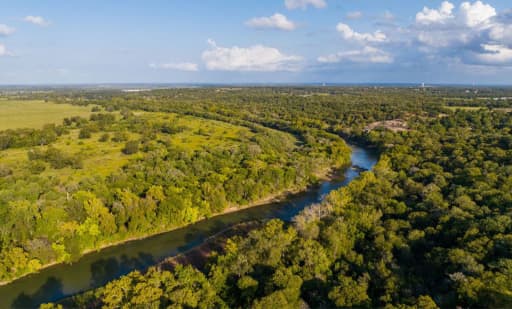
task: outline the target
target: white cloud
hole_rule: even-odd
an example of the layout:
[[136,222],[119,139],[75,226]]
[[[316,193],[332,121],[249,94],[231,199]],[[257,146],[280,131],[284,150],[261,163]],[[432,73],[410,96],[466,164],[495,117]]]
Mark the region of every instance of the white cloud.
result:
[[[353,62],[360,63],[388,63],[397,62],[404,63],[408,62],[412,63],[424,61],[446,65],[451,64],[483,69],[492,67],[501,68],[508,67],[512,69],[512,10],[501,12],[484,0],[464,0],[456,5],[449,1],[445,1],[435,8],[425,7],[414,14],[412,24],[402,25],[387,24],[388,29],[385,33],[381,31],[367,31],[358,32],[345,23],[339,23],[336,28],[348,46],[357,42],[361,49],[345,47],[344,51],[319,57],[316,60],[321,63]],[[393,19],[392,14],[387,13],[378,17],[382,19]],[[358,14],[346,16],[357,18]]]
[[510,46],[512,46],[512,23],[510,24],[501,24],[500,23],[493,25],[489,30],[489,35],[490,39],[494,41],[501,42]]
[[484,64],[495,65],[512,64],[512,49],[502,45],[482,44],[483,52],[474,55],[475,59],[480,63]]
[[416,18],[416,23],[422,25],[431,25],[435,24],[440,25],[451,23],[451,25],[462,25],[471,28],[479,27],[489,25],[491,19],[497,15],[496,9],[490,5],[479,1],[473,2],[475,3],[465,2],[461,3],[458,12],[454,13],[455,5],[445,0],[438,9],[431,9],[425,6],[422,11],[417,13]]
[[446,48],[451,46],[464,44],[470,41],[471,39],[468,33],[461,33],[454,31],[445,31],[441,30],[437,31],[419,31],[417,34],[417,38],[418,42],[425,45],[429,47],[423,50],[431,50],[428,48]]
[[39,16],[34,16],[30,15],[25,17],[24,18],[23,20],[32,24],[44,27],[50,25],[50,22],[44,19],[43,17]]
[[210,48],[202,53],[202,58],[208,70],[235,71],[295,71],[299,69],[299,65],[302,58],[298,56],[284,54],[275,48],[261,45],[256,45],[244,48],[236,46],[232,47],[222,47],[217,45],[213,40],[209,40]]
[[296,25],[285,16],[281,14],[277,13],[269,17],[259,17],[250,19],[246,23],[247,26],[260,29],[276,29],[290,31],[296,29]]
[[286,8],[291,9],[296,9],[300,8],[301,9],[305,9],[310,5],[316,8],[325,8],[327,5],[325,1],[326,0],[285,0],[285,4]]
[[0,57],[3,56],[12,56],[13,54],[7,49],[5,45],[1,44],[0,45]]
[[349,19],[353,19],[353,20],[362,18],[363,14],[361,11],[355,11],[347,13],[346,17]]
[[384,33],[379,30],[373,33],[359,33],[350,28],[347,24],[339,23],[336,28],[339,33],[341,33],[342,37],[347,40],[351,40],[362,41],[372,43],[379,43],[387,41],[387,37]]
[[7,36],[15,32],[15,29],[4,24],[0,24],[0,36]]
[[360,50],[355,50],[340,52],[326,56],[322,56],[317,59],[319,63],[337,63],[346,61],[360,63],[393,63],[394,59],[392,55],[380,49],[371,46],[367,46]]
[[455,7],[453,4],[447,1],[443,1],[439,9],[431,9],[425,6],[422,11],[416,14],[416,22],[420,24],[427,25],[439,23],[443,24],[444,23],[454,18],[453,11]]
[[465,2],[460,5],[460,13],[463,20],[468,27],[474,27],[488,24],[491,18],[497,15],[495,8],[488,4],[485,4],[480,1],[477,1],[472,4],[468,2]]
[[198,65],[194,63],[184,62],[180,63],[162,63],[160,64],[152,63],[149,65],[151,68],[160,69],[174,70],[187,71],[191,72],[198,71],[199,69]]
[[445,1],[438,10],[425,8],[416,15],[416,26],[410,28],[410,33],[414,35],[419,45],[418,49],[428,55],[456,59],[462,63],[482,65],[512,65],[512,23],[505,13],[501,16],[494,7],[481,1],[461,3],[457,10],[452,3]]

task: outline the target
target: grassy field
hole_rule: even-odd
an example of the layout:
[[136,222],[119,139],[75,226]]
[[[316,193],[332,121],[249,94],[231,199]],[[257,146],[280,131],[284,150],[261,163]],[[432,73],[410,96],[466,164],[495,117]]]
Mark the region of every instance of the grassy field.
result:
[[477,110],[482,109],[485,107],[481,107],[463,106],[445,106],[445,108],[446,108],[453,111],[458,110],[474,111]]
[[[445,106],[445,108],[446,108],[453,111],[458,110],[475,111],[481,109],[486,109],[486,107],[481,107],[463,106]],[[504,112],[509,113],[507,112],[512,112],[512,108],[490,108],[491,110],[499,112]]]
[[91,106],[86,107],[64,104],[58,104],[35,100],[29,101],[7,100],[0,100],[0,130],[23,128],[41,128],[43,125],[51,123],[56,123],[60,124],[64,118],[75,116],[89,117]]
[[[78,139],[78,130],[72,130],[70,134],[61,136],[52,146],[62,151],[67,154],[76,154],[84,157],[82,169],[73,169],[69,167],[58,169],[54,169],[48,166],[41,176],[47,176],[70,181],[78,181],[89,176],[99,176],[104,177],[126,164],[131,159],[141,154],[127,155],[122,153],[125,142],[100,142],[98,141],[102,133],[94,133],[90,139]],[[6,166],[17,172],[27,171],[29,165],[28,154],[29,149],[46,149],[46,145],[36,147],[11,149],[0,151],[0,165]],[[130,139],[137,139],[140,137],[136,134],[129,134]]]
[[[187,116],[169,113],[146,113],[140,112],[137,116],[156,122],[174,122],[180,127],[185,128],[182,132],[174,134],[169,137],[173,145],[185,151],[192,151],[199,150],[204,147],[209,148],[221,148],[226,149],[234,147],[240,142],[242,137],[245,139],[255,135],[248,128],[234,125],[219,121],[199,118],[191,116]],[[282,133],[282,139],[288,138],[290,134]],[[165,135],[160,136],[165,138]]]
[[[54,169],[48,166],[41,176],[56,178],[64,182],[77,182],[85,178],[93,176],[105,177],[134,159],[143,156],[141,152],[131,155],[126,155],[122,153],[125,143],[110,141],[100,143],[99,139],[104,132],[93,133],[90,139],[78,139],[79,129],[74,129],[67,134],[61,136],[51,145],[67,154],[75,154],[83,157],[83,169],[73,169],[69,167],[61,169]],[[232,149],[239,147],[242,142],[255,135],[247,128],[213,120],[208,120],[190,116],[185,116],[174,114],[153,113],[137,112],[137,116],[157,123],[168,122],[173,122],[182,127],[182,131],[173,135],[161,134],[157,135],[159,139],[167,139],[174,146],[184,151],[195,151],[203,148]],[[27,156],[29,149],[46,149],[46,146],[9,149],[0,151],[0,166],[7,167],[17,173],[27,172],[30,163]],[[296,142],[295,138],[289,134],[275,131],[282,140],[292,143]],[[44,119],[48,119],[45,114],[40,113],[40,120],[34,115],[32,120],[44,124]],[[136,140],[140,138],[139,134],[125,131],[129,136],[129,140]]]

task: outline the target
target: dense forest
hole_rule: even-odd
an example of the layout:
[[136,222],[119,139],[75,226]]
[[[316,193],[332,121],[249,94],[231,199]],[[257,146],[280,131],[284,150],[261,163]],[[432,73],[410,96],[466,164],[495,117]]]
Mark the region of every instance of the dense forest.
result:
[[[216,88],[155,90],[128,94],[117,91],[67,91],[19,95],[16,99],[36,99],[90,106],[98,110],[88,119],[66,119],[62,125],[0,133],[0,147],[6,151],[23,148],[28,159],[23,169],[0,165],[1,272],[5,280],[36,269],[39,265],[55,260],[72,260],[85,250],[130,235],[185,224],[218,212],[231,205],[243,205],[288,188],[302,188],[313,182],[320,171],[348,164],[348,150],[340,137],[376,148],[381,155],[378,164],[345,187],[331,193],[323,202],[305,210],[290,222],[272,220],[245,236],[229,239],[224,249],[211,257],[204,269],[178,265],[173,271],[153,268],[143,273],[136,271],[95,290],[43,308],[60,306],[79,307],[230,308],[371,307],[408,308],[467,307],[506,308],[512,305],[512,99],[509,89],[328,88]],[[75,129],[78,139],[98,138],[119,145],[117,149],[130,160],[104,177],[83,177],[77,184],[45,175],[48,169],[81,169],[81,159],[51,146]],[[184,117],[233,126],[246,133],[237,135],[237,150],[208,146],[185,152],[165,136],[189,129],[175,121]],[[391,120],[400,120],[400,131],[386,123]]]

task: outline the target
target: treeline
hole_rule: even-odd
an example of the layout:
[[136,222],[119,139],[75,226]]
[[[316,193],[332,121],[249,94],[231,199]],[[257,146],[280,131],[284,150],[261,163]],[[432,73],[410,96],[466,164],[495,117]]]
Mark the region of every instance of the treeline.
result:
[[47,145],[57,140],[58,136],[59,136],[65,133],[65,129],[61,126],[56,126],[51,124],[46,126],[42,129],[21,129],[0,131],[0,151],[11,148],[17,148],[37,146]]

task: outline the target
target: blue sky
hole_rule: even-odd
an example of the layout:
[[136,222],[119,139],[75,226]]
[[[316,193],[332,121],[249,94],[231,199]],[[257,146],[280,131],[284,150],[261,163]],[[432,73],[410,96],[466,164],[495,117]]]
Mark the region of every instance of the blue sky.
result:
[[503,0],[474,1],[336,0],[260,0],[256,1],[220,0],[115,1],[111,0],[61,1],[12,1],[0,0],[0,84],[107,83],[119,82],[220,83],[297,83],[306,82],[361,83],[379,82],[512,84],[512,2]]

